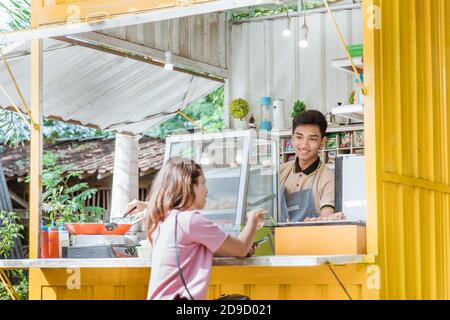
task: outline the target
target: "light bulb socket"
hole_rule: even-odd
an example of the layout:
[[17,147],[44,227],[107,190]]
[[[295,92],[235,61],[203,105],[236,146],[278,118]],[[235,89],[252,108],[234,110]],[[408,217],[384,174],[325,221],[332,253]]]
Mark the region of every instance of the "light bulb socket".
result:
[[299,45],[301,48],[305,48],[308,47],[308,39],[309,29],[307,25],[305,23],[300,29],[300,38]]

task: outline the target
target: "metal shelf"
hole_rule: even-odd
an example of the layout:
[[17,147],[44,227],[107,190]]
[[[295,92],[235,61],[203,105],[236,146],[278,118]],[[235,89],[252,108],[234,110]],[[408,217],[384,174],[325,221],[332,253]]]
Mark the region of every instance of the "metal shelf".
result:
[[332,109],[332,114],[335,115],[347,118],[358,121],[364,121],[364,106],[362,105],[344,105],[340,106],[337,106]]
[[[354,72],[351,64],[349,59],[348,58],[344,58],[342,59],[337,59],[332,61],[332,67],[345,72],[349,73],[354,74]],[[364,67],[363,58],[361,57],[353,57],[353,61],[359,73],[363,73],[364,71]]]

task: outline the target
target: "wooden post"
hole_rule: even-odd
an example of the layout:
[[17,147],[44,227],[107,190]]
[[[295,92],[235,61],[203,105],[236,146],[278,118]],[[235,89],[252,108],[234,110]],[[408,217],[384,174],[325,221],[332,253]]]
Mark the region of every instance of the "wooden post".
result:
[[[31,49],[31,114],[33,121],[31,127],[30,158],[30,195],[29,208],[30,212],[29,231],[29,258],[39,258],[39,240],[41,216],[42,204],[42,165],[43,143],[43,136],[41,128],[43,116],[42,111],[42,73],[43,63],[42,40],[32,40]],[[32,27],[37,27],[38,16],[38,12],[35,11],[38,1],[32,1],[33,12],[32,21]]]

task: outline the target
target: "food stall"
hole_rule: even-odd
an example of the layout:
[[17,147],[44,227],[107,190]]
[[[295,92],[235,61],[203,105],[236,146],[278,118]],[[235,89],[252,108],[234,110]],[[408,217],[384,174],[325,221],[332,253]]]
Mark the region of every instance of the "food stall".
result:
[[[449,238],[448,216],[450,211],[449,195],[448,124],[450,120],[444,101],[446,92],[444,63],[448,39],[434,37],[446,28],[448,6],[445,1],[416,1],[413,7],[401,1],[362,0],[364,44],[364,106],[362,110],[364,114],[367,216],[365,238],[364,253],[307,255],[260,255],[249,258],[214,258],[209,298],[216,298],[222,293],[243,293],[254,299],[311,299],[448,298],[449,284],[446,280],[449,268],[448,258]],[[41,40],[33,40],[31,48],[31,118],[32,122],[30,224],[30,260],[0,260],[0,269],[29,268],[31,299],[145,299],[152,261],[146,258],[60,259],[39,259],[39,251],[41,202],[42,134],[40,127],[43,113],[104,128],[121,128],[123,132],[140,133],[132,123],[147,124],[152,121],[148,114],[121,122],[114,116],[127,117],[122,108],[110,109],[109,122],[96,122],[95,114],[102,110],[91,107],[91,121],[79,117],[75,111],[49,113],[42,101],[42,62],[43,56]],[[137,1],[132,14],[117,1],[112,1],[104,8],[107,14],[96,18],[98,23],[90,24],[97,1],[82,1],[80,32],[144,23],[156,19],[206,14],[237,7],[237,1],[185,1],[154,1],[145,6],[143,1]],[[241,140],[242,155],[233,154],[226,170],[220,170],[220,180],[228,174],[239,185],[235,200],[234,220],[228,215],[219,218],[233,223],[233,232],[243,221],[245,209],[253,204],[249,181],[253,168],[268,172],[261,178],[268,181],[260,185],[268,198],[259,204],[272,208],[276,207],[274,195],[278,162],[258,162],[251,168],[251,139],[249,135]],[[52,25],[66,20],[68,1],[60,1],[54,6],[37,1],[33,7],[33,30],[29,33],[21,33],[20,37],[31,39],[68,34],[68,26]],[[212,81],[211,74],[222,74],[222,80],[228,79],[227,68],[208,63],[195,64],[190,60],[190,69],[205,68],[208,72],[189,74]],[[106,40],[113,40],[105,52],[124,44],[124,39],[113,39],[100,34],[90,34],[86,42],[71,40],[75,44],[87,47]],[[126,42],[135,52],[155,53],[161,57],[161,51],[153,52],[141,44]],[[209,156],[202,147],[192,156],[199,156],[201,164],[212,165]],[[195,84],[185,90],[180,106],[185,106],[195,91]],[[252,26],[246,24],[239,39],[244,47]],[[237,80],[228,85],[246,90],[248,86]],[[233,170],[240,167],[240,177],[233,176]],[[255,5],[253,1],[242,1],[242,6]],[[242,63],[238,61],[233,67],[245,69]],[[418,108],[421,104],[429,106],[429,111]],[[271,232],[270,217],[265,232]],[[273,145],[267,140],[264,147],[270,149]],[[226,35],[220,38],[226,43],[230,42]],[[245,56],[246,63],[252,58],[250,53]],[[270,81],[257,85],[270,87]],[[266,4],[273,1],[255,1],[259,4]],[[252,81],[261,83],[261,78],[255,77]],[[322,38],[317,44],[326,47]],[[177,153],[176,143],[174,139],[173,152]],[[425,136],[432,137],[432,143],[426,140]],[[323,80],[333,84],[333,78]],[[416,29],[416,24],[427,26]],[[437,19],[430,19],[432,12]]]

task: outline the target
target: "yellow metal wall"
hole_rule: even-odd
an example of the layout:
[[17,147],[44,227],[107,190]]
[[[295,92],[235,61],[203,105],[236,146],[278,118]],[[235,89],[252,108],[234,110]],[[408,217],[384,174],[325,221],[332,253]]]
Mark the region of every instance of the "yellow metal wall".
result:
[[370,93],[365,101],[368,160],[369,219],[377,231],[372,230],[370,250],[379,253],[378,261],[381,272],[381,299],[450,299],[450,173],[449,145],[450,139],[450,112],[446,106],[449,87],[447,80],[450,70],[450,23],[450,0],[364,0],[365,81]]
[[[214,299],[222,294],[239,293],[248,295],[253,299],[266,299],[270,300],[285,299],[349,299],[326,265],[319,267],[213,267],[208,295],[208,299]],[[30,271],[30,300],[62,300],[69,299],[84,300],[107,299],[128,299],[141,300],[146,298],[150,274],[150,268],[114,269],[80,269],[80,287],[76,289],[73,270],[59,269],[31,269]],[[369,265],[350,265],[346,266],[334,266],[333,268],[353,299],[379,299],[378,291],[369,288],[371,274],[368,270]]]

